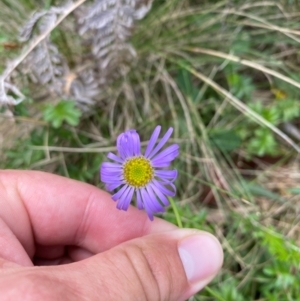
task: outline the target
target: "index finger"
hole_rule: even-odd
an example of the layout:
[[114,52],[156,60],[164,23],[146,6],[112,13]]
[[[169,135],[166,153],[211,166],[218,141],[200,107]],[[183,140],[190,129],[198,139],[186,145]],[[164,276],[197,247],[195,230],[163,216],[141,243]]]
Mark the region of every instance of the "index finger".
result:
[[0,171],[0,216],[12,231],[29,254],[33,252],[35,244],[46,245],[76,245],[95,253],[101,252],[125,241],[155,232],[173,230],[175,226],[157,218],[152,223],[148,218],[146,213],[131,206],[127,212],[117,210],[109,194],[93,186],[59,176],[37,171]]

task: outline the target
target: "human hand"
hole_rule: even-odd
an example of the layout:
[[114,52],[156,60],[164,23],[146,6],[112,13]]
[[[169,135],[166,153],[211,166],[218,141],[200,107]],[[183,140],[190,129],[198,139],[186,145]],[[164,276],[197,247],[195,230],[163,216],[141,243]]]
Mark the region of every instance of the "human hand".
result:
[[0,171],[0,292],[1,300],[43,301],[58,300],[68,301],[91,300],[105,300],[109,301],[122,300],[128,301],[159,300],[174,301],[185,300],[205,286],[216,275],[222,264],[223,257],[220,245],[212,235],[192,229],[181,229],[158,218],[151,222],[145,213],[133,207],[126,212],[117,210],[109,194],[90,185],[46,173],[30,171]]

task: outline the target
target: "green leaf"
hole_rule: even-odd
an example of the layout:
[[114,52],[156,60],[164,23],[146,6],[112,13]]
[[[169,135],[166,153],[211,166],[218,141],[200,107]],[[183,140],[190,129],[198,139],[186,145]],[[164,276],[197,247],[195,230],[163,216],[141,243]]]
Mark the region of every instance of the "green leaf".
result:
[[245,31],[240,31],[242,32],[238,33],[232,43],[231,47],[230,47],[234,54],[239,55],[241,55],[245,53],[248,53],[251,48],[251,37],[249,33]]
[[295,195],[299,195],[300,193],[300,187],[295,187],[293,188],[287,189],[288,192]]
[[53,106],[54,105],[48,104],[45,108],[43,114],[44,120],[51,123],[51,124],[54,128],[58,128],[63,124],[61,123],[65,122],[73,126],[79,125],[78,124],[81,116],[81,112],[75,107],[75,103],[73,101],[69,100],[62,100],[57,104]]
[[285,122],[290,121],[300,116],[300,108],[299,101],[292,99],[285,99],[281,100],[278,100],[276,104],[276,107],[281,116],[281,120]]
[[255,129],[254,135],[250,140],[247,146],[247,150],[251,153],[253,154],[257,154],[258,156],[262,156],[266,154],[275,155],[277,152],[277,143],[274,136],[273,132],[272,132],[268,129],[264,128],[260,128],[256,130]]
[[259,185],[251,183],[245,182],[244,181],[244,185],[249,192],[255,196],[261,196],[272,200],[279,201],[284,201],[284,200],[280,195],[270,191],[263,187]]
[[230,152],[238,148],[241,144],[241,140],[240,138],[235,131],[231,130],[221,130],[217,131],[214,131],[209,133],[209,137],[215,146],[219,149],[224,152]]
[[226,77],[228,84],[230,88],[230,92],[236,96],[237,98],[242,99],[247,98],[245,99],[250,99],[252,93],[255,89],[255,88],[252,82],[252,78],[242,75],[236,72],[232,72],[228,74],[227,73]]
[[196,101],[197,96],[199,91],[200,90],[196,88],[192,81],[191,73],[184,69],[183,69],[178,72],[177,81],[178,85],[180,89],[185,95],[189,97],[194,101]]
[[280,110],[275,106],[267,107],[263,106],[261,102],[256,102],[252,104],[249,104],[249,107],[257,113],[262,117],[271,123],[277,125],[280,120]]
[[273,124],[277,124],[280,118],[280,113],[276,107],[273,106],[269,108],[264,108],[262,112],[261,111],[261,116],[268,121]]

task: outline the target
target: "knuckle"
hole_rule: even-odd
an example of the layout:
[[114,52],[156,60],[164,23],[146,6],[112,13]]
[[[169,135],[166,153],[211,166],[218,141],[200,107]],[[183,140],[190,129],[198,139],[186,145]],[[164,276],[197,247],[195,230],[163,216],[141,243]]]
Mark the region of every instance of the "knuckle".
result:
[[135,279],[136,279],[136,283],[139,283],[140,290],[145,300],[149,301],[152,300],[162,300],[161,297],[159,278],[156,273],[156,270],[150,257],[145,253],[143,249],[136,245],[132,245],[132,246],[125,248],[123,252],[125,259],[127,262],[127,266],[129,266]]
[[[151,246],[151,244],[147,244],[147,246],[141,246],[134,244],[128,245],[122,250],[126,269],[126,273],[128,276],[128,271],[131,271],[132,278],[135,279],[135,285],[139,284],[139,289],[144,298],[143,300],[151,301],[154,300],[170,300],[173,288],[173,277],[175,272],[172,268],[173,263],[169,260],[170,253],[167,253],[157,248],[157,244]],[[141,301],[141,298],[136,299]]]

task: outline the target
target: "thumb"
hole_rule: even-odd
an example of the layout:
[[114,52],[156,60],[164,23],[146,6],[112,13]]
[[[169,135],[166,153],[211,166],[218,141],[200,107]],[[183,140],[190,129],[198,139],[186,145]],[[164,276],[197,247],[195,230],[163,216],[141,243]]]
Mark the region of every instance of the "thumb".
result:
[[156,301],[160,300],[173,301],[185,300],[200,290],[212,280],[221,267],[223,260],[223,253],[220,244],[216,238],[208,233],[190,229],[180,229],[146,236],[126,242],[98,255],[72,265],[72,270],[70,275],[75,283],[76,287],[87,300],[101,300]]

